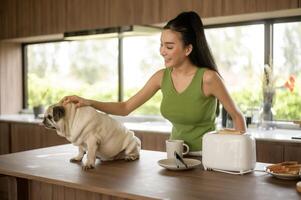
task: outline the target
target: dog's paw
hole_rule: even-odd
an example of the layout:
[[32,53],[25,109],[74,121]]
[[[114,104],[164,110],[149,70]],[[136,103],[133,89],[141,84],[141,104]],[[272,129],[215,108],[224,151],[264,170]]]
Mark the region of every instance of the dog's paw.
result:
[[127,155],[125,156],[125,160],[129,161],[133,161],[134,160],[139,159],[139,154],[133,154],[131,155]]
[[86,163],[82,166],[83,170],[86,170],[95,168],[95,164],[91,163],[87,163],[89,162]]
[[82,169],[86,171],[90,169],[93,169],[95,167],[92,165],[84,165],[83,164]]
[[81,160],[83,159],[79,159],[75,157],[76,158],[71,158],[69,161],[74,163],[79,162],[83,161]]

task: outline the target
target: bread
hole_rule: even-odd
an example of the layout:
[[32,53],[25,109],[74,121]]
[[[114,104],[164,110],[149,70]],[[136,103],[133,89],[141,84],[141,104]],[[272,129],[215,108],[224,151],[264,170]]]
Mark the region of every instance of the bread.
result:
[[301,170],[301,165],[300,163],[299,165],[297,161],[288,161],[280,163],[279,163],[268,166],[267,169],[269,172],[283,174],[287,174],[298,175],[300,170]]
[[286,166],[289,165],[295,165],[299,163],[296,161],[286,161],[279,164]]
[[244,134],[239,131],[234,129],[229,129],[225,128],[225,129],[218,130],[217,132],[220,134],[238,134],[236,135]]

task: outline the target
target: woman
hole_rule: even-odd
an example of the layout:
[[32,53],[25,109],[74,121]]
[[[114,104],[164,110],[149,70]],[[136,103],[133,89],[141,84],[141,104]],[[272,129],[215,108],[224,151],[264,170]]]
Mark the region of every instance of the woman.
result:
[[215,113],[218,99],[230,115],[234,124],[234,128],[242,133],[246,131],[245,121],[240,111],[238,110],[230,96],[218,72],[217,68],[206,41],[202,21],[196,12],[183,12],[167,23],[162,32],[161,39],[160,53],[164,59],[166,68],[158,71],[150,78],[142,89],[132,97],[124,102],[102,102],[86,99],[76,96],[66,96],[60,101],[65,103],[74,102],[78,107],[85,106],[91,106],[99,110],[109,114],[120,115],[127,115],[150,99],[160,88],[163,95],[161,106],[161,114],[173,124],[171,139],[182,139],[188,144],[192,152],[201,150],[201,141],[203,134],[209,131],[215,130]]

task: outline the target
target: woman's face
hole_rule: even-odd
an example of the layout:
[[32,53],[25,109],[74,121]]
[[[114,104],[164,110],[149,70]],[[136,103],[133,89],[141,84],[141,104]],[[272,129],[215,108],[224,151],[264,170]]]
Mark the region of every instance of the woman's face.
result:
[[162,31],[161,38],[160,53],[163,58],[164,58],[165,66],[168,67],[175,67],[179,66],[187,59],[188,59],[187,51],[187,47],[185,48],[183,43],[181,34],[179,32],[173,31],[169,29],[166,29]]

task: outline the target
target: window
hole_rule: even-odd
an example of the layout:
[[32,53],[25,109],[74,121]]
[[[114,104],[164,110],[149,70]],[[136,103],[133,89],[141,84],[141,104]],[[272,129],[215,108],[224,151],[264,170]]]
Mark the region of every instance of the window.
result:
[[219,70],[231,95],[236,103],[244,113],[249,109],[259,109],[261,105],[261,80],[260,78],[263,70],[264,60],[264,25],[247,25],[245,26],[240,26],[221,28],[210,28],[206,30],[206,36]]
[[[160,40],[160,31],[148,35],[140,36],[124,36],[122,40],[123,85],[118,84],[119,75],[118,66],[118,38],[88,40],[67,42],[67,41],[36,44],[26,44],[25,49],[27,65],[28,106],[31,107],[40,102],[48,106],[66,95],[75,94],[88,98],[104,101],[118,101],[118,91],[121,87],[124,92],[122,99],[126,100],[140,90],[153,73],[164,67],[163,60],[159,54]],[[263,98],[262,85],[265,61],[264,57],[272,52],[273,74],[275,78],[276,91],[273,102],[273,119],[280,120],[291,120],[300,119],[301,113],[300,95],[301,87],[301,22],[293,18],[280,23],[275,20],[245,24],[225,25],[206,28],[205,32],[208,42],[221,74],[231,95],[236,103],[245,114],[250,111],[259,111],[263,106]],[[151,100],[132,113],[132,115],[153,115],[160,116],[159,109],[161,98],[160,90]],[[267,35],[268,30],[273,33],[271,48],[265,48],[265,38],[269,39],[270,35]],[[293,92],[291,87],[284,87],[285,83],[292,86],[292,82],[287,82],[291,76],[295,80]],[[272,26],[264,26],[265,23]]]
[[45,105],[49,105],[59,101],[63,96],[67,95],[76,94],[87,98],[100,99],[107,101],[117,101],[118,97],[117,62],[118,50],[117,45],[118,39],[93,40],[68,42],[67,41],[26,45],[27,64],[28,102],[29,108],[41,103]]
[[[124,65],[124,81],[125,99],[128,99],[141,89],[146,82],[155,72],[164,67],[163,59],[161,57],[159,52],[160,42],[160,32],[151,36],[128,37],[124,38],[124,47],[123,51],[124,59],[123,63]],[[139,108],[133,112],[133,115],[155,115],[160,116],[160,106],[162,95],[160,91],[158,91],[153,98]]]
[[[273,58],[273,71],[276,78],[275,84],[277,88],[275,95],[275,101],[274,105],[275,113],[275,120],[293,120],[300,119],[301,113],[301,106],[300,102],[301,98],[301,43],[301,22],[291,22],[289,23],[280,23],[274,24]],[[295,79],[295,84],[294,82],[291,78]],[[291,85],[291,89],[287,87]],[[286,87],[283,86],[287,83]]]
[[[123,38],[123,71],[124,75],[123,79],[124,84],[122,86],[118,85],[118,38],[71,41],[54,42],[35,44],[30,44],[26,45],[27,75],[27,80],[28,104],[29,108],[39,104],[50,105],[60,100],[63,96],[74,94],[87,98],[104,101],[118,101],[118,93],[119,87],[124,87],[124,95],[122,99],[127,99],[139,91],[153,73],[165,66],[159,53],[160,41],[160,32],[144,36],[131,36]],[[159,110],[161,99],[161,92],[157,92],[155,96],[145,104],[135,111],[132,115],[161,115]]]

